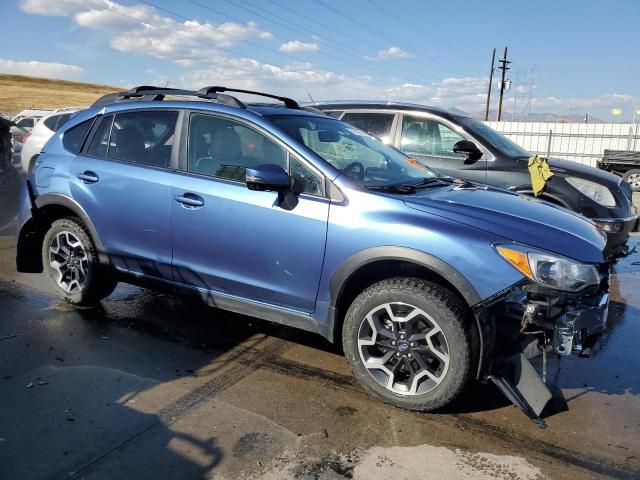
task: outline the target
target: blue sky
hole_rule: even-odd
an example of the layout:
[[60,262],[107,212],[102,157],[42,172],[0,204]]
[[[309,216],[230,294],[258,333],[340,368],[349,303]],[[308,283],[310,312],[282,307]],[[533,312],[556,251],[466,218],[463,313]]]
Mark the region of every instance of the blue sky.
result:
[[[29,74],[122,86],[151,83],[190,87],[218,84],[268,90],[302,99],[369,98],[413,101],[476,112],[483,109],[492,47],[497,47],[499,55],[508,44],[514,85],[518,69],[536,68],[533,111],[590,114],[609,121],[630,118],[635,106],[640,106],[640,68],[637,31],[640,18],[640,1],[512,1],[312,0],[3,0],[0,5],[4,39],[11,39],[0,48],[0,72]],[[512,109],[513,97],[524,98],[513,89],[507,93],[507,110]],[[623,117],[613,118],[609,112],[614,107],[623,109]]]

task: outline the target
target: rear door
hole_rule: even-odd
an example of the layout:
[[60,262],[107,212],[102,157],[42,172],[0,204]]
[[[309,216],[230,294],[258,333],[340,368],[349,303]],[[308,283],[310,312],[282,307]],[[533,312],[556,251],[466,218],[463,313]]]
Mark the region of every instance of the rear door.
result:
[[148,111],[138,110],[107,115],[98,119],[82,153],[74,159],[71,183],[72,196],[80,203],[93,222],[113,264],[121,270],[172,280],[171,261],[171,183],[177,163],[172,157],[172,149],[179,112],[174,110],[153,109]]
[[[172,198],[174,273],[176,281],[204,289],[244,299],[306,312],[313,312],[323,262],[330,200],[325,197],[325,181],[322,175],[290,152],[275,138],[251,124],[236,118],[193,112],[188,121],[188,134],[181,150],[181,173],[176,175]],[[288,170],[299,186],[301,192],[286,207],[277,193],[249,190],[245,183],[245,168],[261,164],[277,164]]]
[[[400,123],[400,134],[396,146],[412,157],[436,171],[449,176],[482,183],[486,183],[487,175],[487,163],[490,154],[485,151],[481,159],[473,163],[467,163],[467,158],[465,154],[452,152],[454,144],[463,139],[474,141],[462,131],[462,129],[445,120],[434,116],[423,116],[403,114]],[[474,142],[482,150],[480,145]]]

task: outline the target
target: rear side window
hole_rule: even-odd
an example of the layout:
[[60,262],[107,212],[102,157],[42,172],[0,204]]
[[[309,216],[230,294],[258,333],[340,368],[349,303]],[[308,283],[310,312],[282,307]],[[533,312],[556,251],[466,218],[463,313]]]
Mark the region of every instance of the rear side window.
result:
[[87,153],[91,155],[111,158],[151,166],[166,168],[170,166],[171,153],[178,113],[174,111],[162,111],[148,111],[130,112],[104,117],[96,130]]
[[32,128],[34,125],[34,119],[29,117],[30,118],[25,118],[19,121],[16,125],[21,127],[28,128]]
[[103,157],[107,156],[109,145],[109,139],[113,120],[113,116],[109,115],[102,118],[94,134],[87,152],[89,155]]
[[80,150],[87,134],[94,120],[92,119],[81,123],[63,133],[63,145],[66,150],[77,154]]
[[55,132],[57,123],[58,123],[59,117],[57,114],[56,116],[52,116],[47,118],[43,121],[44,125],[50,130]]
[[390,132],[394,117],[394,113],[347,113],[340,119],[343,121],[350,124],[367,133],[382,140],[383,142],[388,143]]
[[59,130],[71,117],[73,113],[67,113],[59,116],[54,131],[55,131]]

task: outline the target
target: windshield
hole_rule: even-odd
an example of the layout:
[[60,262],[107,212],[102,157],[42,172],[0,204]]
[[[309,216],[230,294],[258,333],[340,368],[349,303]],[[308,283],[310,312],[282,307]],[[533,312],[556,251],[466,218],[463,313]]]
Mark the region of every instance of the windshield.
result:
[[309,149],[356,182],[365,187],[378,187],[392,185],[413,185],[425,179],[437,178],[437,174],[394,148],[384,144],[375,138],[346,123],[330,118],[299,116],[272,116],[270,120],[287,133],[300,141]]
[[460,123],[473,134],[489,143],[506,156],[517,157],[530,157],[531,153],[521,147],[509,139],[485,124],[479,121],[466,117],[457,117]]

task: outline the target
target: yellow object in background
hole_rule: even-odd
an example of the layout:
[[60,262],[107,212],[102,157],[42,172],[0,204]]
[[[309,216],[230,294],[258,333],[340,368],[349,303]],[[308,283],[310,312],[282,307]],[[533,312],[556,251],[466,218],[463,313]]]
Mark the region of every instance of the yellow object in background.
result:
[[553,172],[551,172],[547,159],[536,155],[529,158],[528,165],[528,169],[530,174],[533,193],[536,197],[543,191],[547,180],[553,176]]

